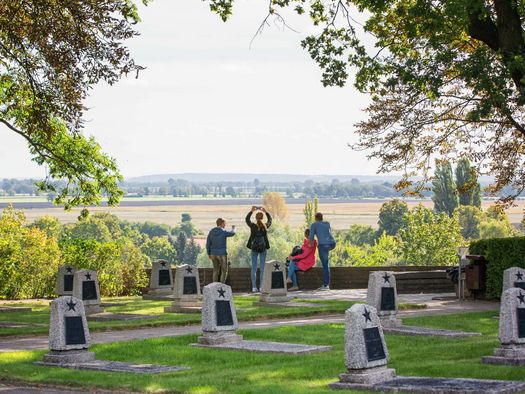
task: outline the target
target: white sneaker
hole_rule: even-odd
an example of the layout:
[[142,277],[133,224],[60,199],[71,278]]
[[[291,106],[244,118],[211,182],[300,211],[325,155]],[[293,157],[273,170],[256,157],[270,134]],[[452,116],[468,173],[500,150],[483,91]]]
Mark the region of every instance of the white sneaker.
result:
[[328,286],[321,286],[321,287],[316,290],[319,291],[325,291],[330,290],[330,287]]
[[258,293],[258,289],[255,287],[253,288],[252,289],[252,293]]

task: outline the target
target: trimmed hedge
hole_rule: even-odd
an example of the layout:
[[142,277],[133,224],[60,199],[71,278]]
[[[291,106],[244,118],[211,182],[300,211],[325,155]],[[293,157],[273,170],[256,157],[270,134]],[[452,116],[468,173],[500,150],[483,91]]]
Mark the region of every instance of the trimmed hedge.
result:
[[480,255],[484,255],[487,262],[487,271],[486,294],[488,298],[500,298],[502,290],[503,274],[504,270],[511,267],[520,267],[525,269],[525,237],[512,237],[508,238],[500,238],[479,240],[471,243],[469,249],[469,254]]

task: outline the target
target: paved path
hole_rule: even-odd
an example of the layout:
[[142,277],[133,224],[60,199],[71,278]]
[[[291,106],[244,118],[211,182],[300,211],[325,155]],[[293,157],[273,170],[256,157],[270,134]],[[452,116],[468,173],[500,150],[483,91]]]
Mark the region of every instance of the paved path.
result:
[[[467,301],[459,302],[452,298],[452,294],[415,294],[413,295],[399,295],[399,302],[404,303],[418,303],[427,305],[427,309],[416,309],[399,312],[400,317],[433,315],[480,311],[499,310],[499,302],[477,301]],[[91,334],[93,343],[107,343],[131,340],[139,340],[159,337],[178,336],[201,333],[201,325],[191,325],[189,326],[169,326],[105,332],[95,332]],[[309,317],[289,318],[278,320],[270,320],[243,322],[239,324],[239,329],[257,329],[284,326],[296,326],[335,323],[340,323],[344,321],[344,315],[328,315]],[[0,338],[0,353],[13,351],[47,349],[48,345],[48,336],[32,336],[34,337],[11,338]],[[293,293],[298,297],[305,299],[335,299],[353,301],[363,301],[366,297],[366,290],[335,290],[319,292],[306,291]],[[437,297],[442,300],[433,299]]]

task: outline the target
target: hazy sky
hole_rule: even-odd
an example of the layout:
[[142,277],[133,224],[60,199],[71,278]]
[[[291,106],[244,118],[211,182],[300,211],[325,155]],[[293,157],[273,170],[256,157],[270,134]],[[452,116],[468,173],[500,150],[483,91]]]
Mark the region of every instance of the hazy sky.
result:
[[[129,176],[164,173],[201,172],[284,173],[319,174],[375,174],[377,163],[367,161],[364,153],[353,152],[346,144],[354,141],[353,124],[366,116],[361,112],[369,98],[358,93],[351,85],[344,88],[323,88],[320,82],[320,71],[300,45],[300,39],[313,31],[307,20],[290,14],[286,21],[300,33],[282,29],[272,24],[249,48],[250,41],[266,12],[267,1],[238,0],[231,20],[225,23],[209,11],[208,4],[198,0],[155,0],[147,7],[141,7],[142,23],[137,26],[142,35],[127,42],[137,63],[147,67],[137,79],[126,79],[113,86],[99,85],[92,91],[87,103],[90,109],[85,116],[87,123],[85,133],[95,136],[105,151],[116,158],[124,175]],[[0,177],[17,177],[40,176],[45,172],[33,163],[21,138],[0,125]]]

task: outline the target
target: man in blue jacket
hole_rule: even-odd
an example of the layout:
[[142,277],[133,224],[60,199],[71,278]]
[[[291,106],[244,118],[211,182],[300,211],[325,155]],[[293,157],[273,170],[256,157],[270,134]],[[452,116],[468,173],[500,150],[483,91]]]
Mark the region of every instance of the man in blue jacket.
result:
[[315,222],[311,224],[309,238],[311,248],[313,244],[314,237],[317,236],[318,244],[319,259],[321,260],[323,271],[323,286],[317,290],[330,290],[329,283],[330,285],[329,251],[335,248],[336,243],[331,230],[330,223],[323,220],[323,215],[319,211],[315,215]]
[[227,247],[227,238],[235,235],[235,226],[232,226],[232,231],[225,230],[226,222],[223,218],[218,218],[216,222],[217,226],[211,229],[207,237],[206,247],[208,256],[213,264],[213,282],[220,282],[225,284],[228,272]]

